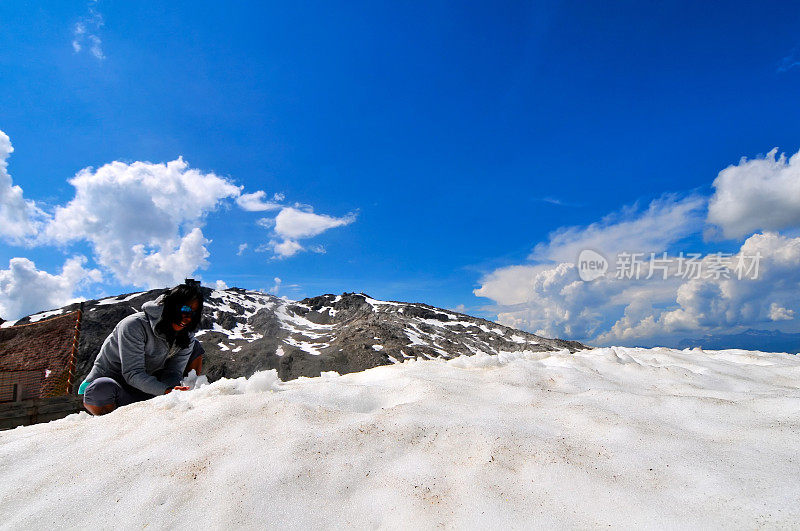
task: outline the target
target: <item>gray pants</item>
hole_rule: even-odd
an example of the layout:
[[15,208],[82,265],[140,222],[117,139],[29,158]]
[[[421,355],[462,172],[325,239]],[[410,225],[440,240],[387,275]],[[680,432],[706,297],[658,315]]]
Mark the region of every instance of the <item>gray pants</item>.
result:
[[94,406],[105,406],[113,404],[119,407],[131,404],[132,403],[150,399],[155,396],[142,391],[126,384],[122,384],[110,377],[101,377],[91,382],[86,388],[84,392],[84,403]]

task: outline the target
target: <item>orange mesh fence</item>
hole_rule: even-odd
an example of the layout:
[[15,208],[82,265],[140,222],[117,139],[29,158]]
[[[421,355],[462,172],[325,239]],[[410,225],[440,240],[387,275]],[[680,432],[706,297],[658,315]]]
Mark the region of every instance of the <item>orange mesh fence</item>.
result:
[[82,310],[29,324],[0,328],[0,402],[12,402],[36,398],[47,398],[71,394]]

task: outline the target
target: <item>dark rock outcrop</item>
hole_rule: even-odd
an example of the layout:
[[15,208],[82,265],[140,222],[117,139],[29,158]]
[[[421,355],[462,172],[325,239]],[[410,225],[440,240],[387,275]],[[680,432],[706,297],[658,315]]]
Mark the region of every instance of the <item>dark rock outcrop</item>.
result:
[[[316,376],[325,371],[347,373],[411,359],[450,358],[482,352],[576,350],[588,348],[578,342],[544,338],[485,320],[426,305],[375,300],[361,293],[328,294],[296,301],[288,301],[265,293],[240,289],[206,290],[203,316],[197,336],[205,347],[204,371],[212,381],[222,377],[248,376],[259,370],[275,369],[283,380],[306,376]],[[121,319],[139,310],[144,302],[155,299],[163,290],[145,292],[86,302],[76,370],[78,382],[87,374],[105,338]],[[77,304],[61,309],[65,312],[77,309]]]

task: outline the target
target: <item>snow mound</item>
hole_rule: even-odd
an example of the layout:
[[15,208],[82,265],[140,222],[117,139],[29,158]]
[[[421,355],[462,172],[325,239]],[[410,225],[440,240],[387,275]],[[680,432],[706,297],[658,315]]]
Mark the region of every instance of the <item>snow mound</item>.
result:
[[188,382],[195,390],[173,393],[96,418],[83,413],[55,422],[0,432],[0,523],[9,528],[76,527],[328,528],[332,527],[389,528],[662,527],[790,528],[800,526],[800,463],[795,454],[800,431],[800,357],[757,352],[614,348],[577,352],[519,352],[400,363],[342,376],[333,373],[281,383],[274,371],[204,385],[202,376]]

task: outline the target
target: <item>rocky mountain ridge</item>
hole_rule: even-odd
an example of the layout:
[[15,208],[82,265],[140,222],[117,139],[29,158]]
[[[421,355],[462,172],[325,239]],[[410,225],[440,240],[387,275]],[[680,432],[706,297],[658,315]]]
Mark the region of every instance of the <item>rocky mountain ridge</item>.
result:
[[[544,338],[481,319],[423,304],[376,300],[362,293],[330,294],[294,301],[261,292],[234,288],[215,290],[204,288],[204,308],[201,326],[196,335],[205,348],[204,371],[212,381],[221,377],[248,376],[259,370],[275,369],[283,380],[316,376],[325,371],[335,371],[342,374],[412,359],[450,358],[482,352],[579,350],[587,347],[577,342]],[[104,339],[121,319],[141,309],[142,304],[155,298],[165,290],[153,290],[85,302],[76,375],[79,381],[87,374]],[[77,304],[3,323],[2,327],[33,322],[77,309]]]

